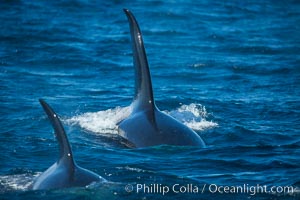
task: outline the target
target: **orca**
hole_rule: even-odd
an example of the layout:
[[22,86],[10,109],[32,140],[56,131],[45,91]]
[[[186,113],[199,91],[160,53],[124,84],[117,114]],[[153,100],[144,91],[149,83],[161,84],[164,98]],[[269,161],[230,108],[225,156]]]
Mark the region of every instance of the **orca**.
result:
[[55,131],[55,135],[59,145],[59,158],[56,163],[55,163],[39,176],[35,179],[31,187],[34,190],[38,190],[55,189],[73,187],[83,187],[88,185],[94,182],[104,182],[105,179],[93,172],[83,168],[79,167],[74,160],[72,151],[67,137],[64,129],[60,120],[58,116],[52,109],[44,100],[40,99],[40,102],[50,121]]
[[133,60],[135,71],[135,93],[133,101],[131,104],[132,110],[131,114],[117,124],[118,128],[118,132],[120,136],[126,139],[131,143],[131,147],[144,147],[162,145],[187,146],[194,146],[205,147],[205,143],[197,133],[177,120],[159,110],[156,105],[154,99],[150,72],[141,32],[138,24],[133,14],[127,9],[123,9],[128,19],[130,30],[133,54]]

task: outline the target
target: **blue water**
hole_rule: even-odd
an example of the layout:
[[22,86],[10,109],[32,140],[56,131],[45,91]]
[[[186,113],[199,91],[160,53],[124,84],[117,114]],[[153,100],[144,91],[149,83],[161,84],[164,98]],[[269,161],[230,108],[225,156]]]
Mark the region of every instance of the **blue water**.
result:
[[[300,1],[207,1],[134,1],[127,3],[120,1],[30,1],[14,0],[0,2],[0,102],[0,199],[203,199],[299,199],[300,171],[300,28]],[[134,90],[134,73],[128,23],[122,8],[128,8],[134,13],[142,29],[151,72],[155,99],[158,107],[197,131],[206,143],[208,148],[161,146],[137,149],[127,148],[117,136],[115,124],[128,114]],[[38,102],[38,98],[44,98],[62,118],[78,164],[99,174],[110,182],[105,184],[93,185],[88,187],[46,191],[29,191],[28,187],[33,179],[55,162],[58,155],[57,146],[50,123]],[[240,194],[211,192],[207,187],[213,184],[227,186],[292,186],[297,189],[292,193],[268,193],[252,194],[248,191]],[[200,191],[196,193],[179,193],[171,192],[164,194],[137,190],[137,184],[160,184],[171,188],[174,184],[198,186]],[[133,192],[126,192],[124,188],[129,184],[133,186]]]

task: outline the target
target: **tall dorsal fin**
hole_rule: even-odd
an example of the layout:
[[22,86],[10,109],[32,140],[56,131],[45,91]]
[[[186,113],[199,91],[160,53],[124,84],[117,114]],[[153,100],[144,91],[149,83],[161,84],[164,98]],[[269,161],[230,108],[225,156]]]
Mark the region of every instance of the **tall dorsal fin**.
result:
[[72,151],[67,137],[65,131],[61,122],[58,116],[53,110],[44,100],[40,99],[39,101],[47,115],[55,131],[56,138],[59,144],[59,151],[60,153],[58,163],[62,162],[73,168],[75,165],[75,161],[74,163]]
[[141,32],[138,24],[133,14],[127,9],[123,9],[128,19],[130,28],[132,44],[133,54],[133,59],[135,70],[135,86],[134,109],[146,110],[152,111],[156,108],[153,96],[153,93],[150,73],[146,54],[144,46]]

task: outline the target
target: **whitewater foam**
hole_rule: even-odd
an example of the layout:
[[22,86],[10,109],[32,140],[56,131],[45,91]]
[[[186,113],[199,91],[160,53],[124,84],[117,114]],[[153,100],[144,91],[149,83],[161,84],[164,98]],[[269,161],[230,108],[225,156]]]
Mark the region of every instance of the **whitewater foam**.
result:
[[5,191],[16,190],[25,191],[29,189],[35,178],[41,174],[43,174],[40,172],[38,172],[34,174],[30,174],[28,173],[24,174],[6,175],[0,176],[0,181],[1,185],[6,189],[4,189]]
[[[118,122],[119,122],[129,116],[132,111],[131,105],[127,107],[118,107],[102,111],[94,112],[90,112],[75,116],[67,120],[67,123],[74,125],[78,125],[82,128],[88,131],[101,134],[118,134],[117,126]],[[189,105],[183,105],[175,110],[169,111],[162,111],[170,115],[179,121],[183,123],[192,129],[199,131],[201,131],[212,128],[213,128],[219,125],[214,122],[205,120],[210,114],[206,110],[204,106],[197,104],[193,103]]]
[[201,131],[212,128],[216,127],[219,125],[215,122],[209,121],[207,121],[207,119],[211,114],[207,112],[205,107],[200,104],[190,103],[192,104],[187,105],[183,105],[177,109],[169,112],[170,111],[165,111],[165,112],[184,124],[190,128],[197,131]]
[[67,120],[68,123],[79,125],[80,127],[84,129],[95,133],[110,134],[116,134],[118,133],[117,128],[117,123],[129,116],[131,112],[131,107],[129,106],[127,107],[117,107],[113,109],[109,109],[104,111],[92,112],[85,113],[77,116],[75,116]]

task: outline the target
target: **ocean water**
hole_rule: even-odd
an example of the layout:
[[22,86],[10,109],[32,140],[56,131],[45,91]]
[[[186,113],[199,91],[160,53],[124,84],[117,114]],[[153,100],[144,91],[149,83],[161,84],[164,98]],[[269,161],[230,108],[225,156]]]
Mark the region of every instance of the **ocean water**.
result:
[[[119,1],[100,1],[76,0],[42,1],[2,0],[0,4],[0,159],[0,199],[213,199],[300,199],[300,171],[300,1],[261,1],[257,0],[245,1],[179,1],[150,1],[144,0],[127,2]],[[128,8],[134,13],[141,27],[150,66],[156,103],[159,108],[195,130],[207,144],[206,148],[163,146],[134,149],[127,148],[117,134],[116,123],[128,115],[134,91],[134,72],[128,23],[122,8]],[[39,97],[45,99],[61,117],[70,141],[76,161],[81,166],[97,173],[109,181],[104,184],[95,184],[82,188],[41,191],[30,191],[28,187],[34,179],[56,161],[58,156],[57,145],[52,128],[38,101]],[[292,187],[294,191],[286,191],[286,186]],[[266,187],[266,192],[258,187]],[[239,187],[244,190],[233,190]]]

